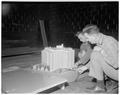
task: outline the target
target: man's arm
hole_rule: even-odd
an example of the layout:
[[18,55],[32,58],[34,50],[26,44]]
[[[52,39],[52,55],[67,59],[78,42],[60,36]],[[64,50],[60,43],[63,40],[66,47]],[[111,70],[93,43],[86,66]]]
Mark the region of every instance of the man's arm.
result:
[[80,60],[77,62],[75,62],[79,65],[80,64],[85,64],[89,61],[92,50],[92,49],[89,43],[83,43],[80,48],[81,53],[83,51],[85,51],[85,53],[81,58],[80,56]]
[[76,62],[76,65],[80,65],[80,64],[84,65],[85,64],[89,61],[92,50],[91,48],[91,50],[87,50],[84,55],[80,58],[80,60]]

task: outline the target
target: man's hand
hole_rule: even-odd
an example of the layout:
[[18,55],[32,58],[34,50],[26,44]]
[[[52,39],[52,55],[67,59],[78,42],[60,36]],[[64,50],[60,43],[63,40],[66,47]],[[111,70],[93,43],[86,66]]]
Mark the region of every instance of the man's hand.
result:
[[83,66],[79,68],[76,70],[80,73],[78,74],[81,74],[85,71],[89,69],[85,66]]
[[76,66],[81,65],[82,65],[82,62],[80,60],[75,63]]

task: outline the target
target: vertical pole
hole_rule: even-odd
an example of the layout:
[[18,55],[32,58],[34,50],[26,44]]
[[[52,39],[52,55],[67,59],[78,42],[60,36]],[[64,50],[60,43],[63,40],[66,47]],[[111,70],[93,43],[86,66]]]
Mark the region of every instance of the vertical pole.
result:
[[45,32],[44,21],[43,20],[39,20],[41,32],[43,42],[43,46],[45,47],[49,46],[48,45],[46,34]]

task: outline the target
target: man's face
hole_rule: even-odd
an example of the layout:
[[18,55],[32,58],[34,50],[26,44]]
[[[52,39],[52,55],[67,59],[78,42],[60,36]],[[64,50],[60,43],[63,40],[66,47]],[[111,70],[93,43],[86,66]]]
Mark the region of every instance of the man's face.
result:
[[96,36],[98,35],[94,34],[90,34],[92,35],[85,33],[84,36],[85,36],[87,41],[88,41],[92,44],[96,44],[97,42]]
[[79,33],[78,38],[81,40],[79,41],[86,42],[86,39],[84,35],[80,34]]

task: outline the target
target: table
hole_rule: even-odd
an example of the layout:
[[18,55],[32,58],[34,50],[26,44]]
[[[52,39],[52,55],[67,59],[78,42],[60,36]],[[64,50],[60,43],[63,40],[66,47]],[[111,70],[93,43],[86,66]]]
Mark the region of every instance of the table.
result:
[[7,93],[37,93],[42,92],[49,89],[59,85],[63,84],[67,82],[67,80],[63,78],[57,76],[57,77],[53,75],[49,72],[40,71],[38,72],[32,71],[28,69],[18,69],[18,70],[7,72],[2,74],[2,90],[6,92]]

